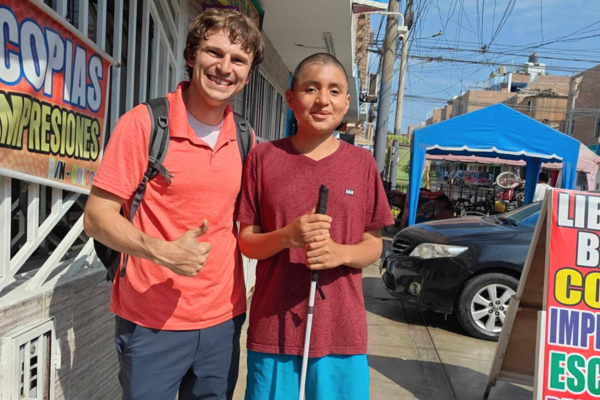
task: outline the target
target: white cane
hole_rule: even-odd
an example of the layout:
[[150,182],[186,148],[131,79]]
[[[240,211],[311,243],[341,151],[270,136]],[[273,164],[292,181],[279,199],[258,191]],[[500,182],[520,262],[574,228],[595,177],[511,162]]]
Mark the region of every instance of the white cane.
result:
[[[310,344],[312,323],[314,311],[315,297],[318,281],[319,271],[312,271],[311,278],[311,284],[310,288],[306,330],[304,347],[302,364],[300,385],[299,400],[305,400],[305,393],[306,379],[308,363]],[[317,214],[326,214],[327,210],[328,194],[328,189],[325,185],[321,185],[319,193],[319,198],[317,208]],[[320,293],[324,300],[324,295],[320,288],[319,289]]]

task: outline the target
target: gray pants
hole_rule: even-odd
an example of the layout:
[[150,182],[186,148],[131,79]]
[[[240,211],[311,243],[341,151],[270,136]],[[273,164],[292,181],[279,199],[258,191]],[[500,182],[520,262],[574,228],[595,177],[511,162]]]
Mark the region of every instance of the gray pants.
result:
[[190,331],[172,331],[148,329],[116,316],[116,330],[115,339],[120,365],[119,380],[123,388],[123,400],[173,400],[179,390],[179,400],[209,399],[214,400],[231,400],[238,376],[240,349],[239,343],[241,331],[246,315],[242,314],[230,320],[209,328]]

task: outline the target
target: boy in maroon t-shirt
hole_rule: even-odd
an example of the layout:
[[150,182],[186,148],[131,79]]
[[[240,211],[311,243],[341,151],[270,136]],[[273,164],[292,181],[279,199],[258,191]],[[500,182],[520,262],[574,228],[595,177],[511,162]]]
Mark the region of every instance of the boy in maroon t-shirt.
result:
[[[238,219],[241,223],[240,248],[246,256],[258,260],[255,292],[251,307],[248,337],[248,372],[246,400],[297,399],[307,314],[311,269],[320,271],[319,282],[326,299],[316,298],[307,376],[306,399],[367,400],[369,391],[369,373],[367,359],[367,327],[361,281],[363,269],[378,259],[382,249],[381,228],[394,224],[375,161],[369,152],[336,139],[332,134],[349,108],[348,81],[344,68],[335,58],[327,54],[316,54],[302,61],[295,71],[291,89],[286,92],[287,102],[298,122],[298,132],[295,136],[259,145],[250,154],[247,162]],[[321,183],[329,188],[328,216],[313,213]]]

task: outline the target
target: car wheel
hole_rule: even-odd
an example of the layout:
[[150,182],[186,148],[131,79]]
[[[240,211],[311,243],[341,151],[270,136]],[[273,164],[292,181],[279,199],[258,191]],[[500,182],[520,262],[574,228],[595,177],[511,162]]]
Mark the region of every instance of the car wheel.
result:
[[489,273],[477,276],[468,281],[461,292],[458,302],[457,317],[459,322],[468,334],[477,338],[494,341],[498,340],[503,326],[510,299],[516,292],[518,285],[518,280],[511,276],[500,273]]

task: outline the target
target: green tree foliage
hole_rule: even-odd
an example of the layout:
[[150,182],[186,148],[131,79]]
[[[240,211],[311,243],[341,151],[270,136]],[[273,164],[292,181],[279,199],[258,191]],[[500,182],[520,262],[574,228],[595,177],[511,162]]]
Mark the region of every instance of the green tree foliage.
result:
[[397,140],[399,142],[400,146],[409,146],[410,144],[410,140],[407,136],[403,135],[395,135],[390,132],[388,132],[387,139],[389,141]]

